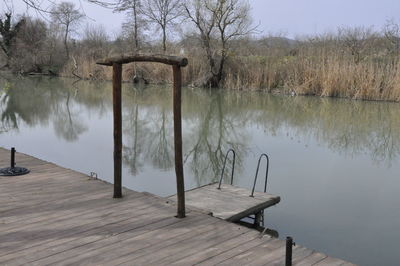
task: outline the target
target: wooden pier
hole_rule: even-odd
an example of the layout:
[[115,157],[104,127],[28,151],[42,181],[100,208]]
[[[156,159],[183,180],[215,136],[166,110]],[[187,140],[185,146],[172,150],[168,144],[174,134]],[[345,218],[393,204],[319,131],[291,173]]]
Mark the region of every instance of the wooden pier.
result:
[[[258,215],[264,210],[280,202],[280,197],[269,194],[257,192],[254,193],[253,197],[250,197],[250,191],[246,189],[227,184],[223,184],[219,190],[218,183],[214,183],[187,191],[185,196],[187,205],[194,207],[207,213],[215,217],[232,222],[237,222],[250,215]],[[176,195],[172,196],[167,198],[172,201],[175,201]]]
[[[188,206],[187,217],[180,219],[175,217],[177,206],[172,206],[169,200],[146,193],[141,193],[124,189],[122,198],[112,198],[113,186],[103,181],[92,179],[88,176],[17,152],[16,164],[28,168],[32,171],[28,175],[12,177],[0,176],[0,265],[180,265],[283,265],[285,261],[285,242],[268,236],[261,236],[257,231],[207,215]],[[321,253],[296,245],[293,250],[293,265],[352,265],[347,262],[329,257]],[[9,151],[0,148],[0,167],[9,165]]]

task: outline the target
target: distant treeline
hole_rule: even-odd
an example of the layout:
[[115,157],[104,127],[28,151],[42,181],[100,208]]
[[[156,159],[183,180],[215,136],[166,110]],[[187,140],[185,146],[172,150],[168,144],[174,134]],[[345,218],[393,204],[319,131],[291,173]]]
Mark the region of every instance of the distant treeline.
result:
[[[252,23],[249,2],[241,0],[190,0],[184,1],[170,0],[158,1],[121,0],[114,2],[108,0],[108,7],[125,14],[127,19],[118,36],[111,38],[102,26],[85,24],[85,18],[72,3],[63,2],[54,6],[48,21],[14,14],[2,14],[0,24],[0,43],[2,52],[0,54],[0,68],[22,74],[43,74],[69,76],[95,80],[111,80],[111,70],[94,64],[100,58],[120,53],[164,53],[181,55],[188,58],[190,62],[184,73],[185,85],[200,87],[219,87],[244,90],[256,89],[294,94],[343,97],[358,99],[400,101],[400,26],[393,20],[387,21],[385,26],[378,30],[364,27],[338,28],[335,32],[292,40],[280,35],[262,35]],[[143,79],[153,83],[162,83],[171,82],[170,69],[159,64],[131,64],[124,68],[123,78],[127,81]],[[162,8],[155,2],[161,2],[166,5]]]

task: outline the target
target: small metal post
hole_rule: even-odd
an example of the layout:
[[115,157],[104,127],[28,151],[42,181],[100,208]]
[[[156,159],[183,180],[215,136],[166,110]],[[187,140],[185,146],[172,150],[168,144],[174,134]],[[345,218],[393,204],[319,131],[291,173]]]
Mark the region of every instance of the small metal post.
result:
[[292,247],[296,244],[293,241],[292,237],[287,237],[286,240],[286,261],[285,265],[287,266],[291,266],[292,264]]
[[15,153],[16,151],[14,147],[12,147],[11,150],[11,168],[14,168],[15,166]]

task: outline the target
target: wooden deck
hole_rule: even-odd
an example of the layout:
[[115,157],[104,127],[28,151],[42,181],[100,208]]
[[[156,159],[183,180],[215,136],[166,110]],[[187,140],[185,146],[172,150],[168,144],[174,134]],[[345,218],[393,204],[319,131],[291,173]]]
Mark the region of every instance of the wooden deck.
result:
[[[232,222],[236,222],[252,214],[256,214],[263,210],[280,202],[280,197],[264,193],[254,192],[254,197],[249,196],[251,192],[246,189],[237,187],[227,184],[222,184],[220,191],[218,188],[218,183],[208,185],[187,191],[185,194],[186,202],[187,206],[192,206],[205,212],[215,217]],[[176,195],[167,198],[173,201],[176,199]]]
[[[157,265],[191,265],[195,264],[206,265],[283,265],[285,257],[285,242],[265,236],[261,238],[258,232],[241,226],[218,219],[197,211],[188,211],[187,218],[179,219],[174,217],[176,209],[164,199],[150,194],[124,190],[124,197],[120,199],[111,199],[113,187],[105,182],[91,179],[87,176],[23,154],[17,154],[16,161],[19,166],[28,167],[31,171],[29,175],[14,177],[0,177],[0,265]],[[293,265],[347,265],[347,263],[297,245],[293,252]],[[9,152],[0,148],[0,166],[9,166]]]

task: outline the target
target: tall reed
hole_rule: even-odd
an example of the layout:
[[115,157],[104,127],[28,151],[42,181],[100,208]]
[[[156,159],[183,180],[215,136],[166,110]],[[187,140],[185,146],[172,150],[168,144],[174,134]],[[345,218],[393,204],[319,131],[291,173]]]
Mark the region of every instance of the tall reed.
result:
[[[355,99],[396,101],[400,101],[400,60],[398,55],[389,53],[383,48],[376,44],[378,39],[374,40],[374,47],[360,51],[356,58],[345,45],[333,38],[326,38],[317,42],[305,41],[299,42],[295,45],[284,47],[263,47],[259,45],[255,50],[245,47],[229,57],[226,65],[224,78],[221,87],[237,90],[262,90],[303,95],[314,95],[324,97],[343,97]],[[111,68],[99,66],[95,64],[97,58],[82,51],[74,56],[64,68],[62,74],[70,77],[72,72],[86,79],[109,80],[113,77]],[[136,74],[153,83],[170,83],[172,77],[170,68],[160,64],[139,63],[125,65],[122,80],[131,81]],[[184,84],[189,85],[193,84],[207,74],[209,68],[201,49],[186,49],[190,64],[184,70]],[[170,53],[179,54],[179,46],[177,45]]]

